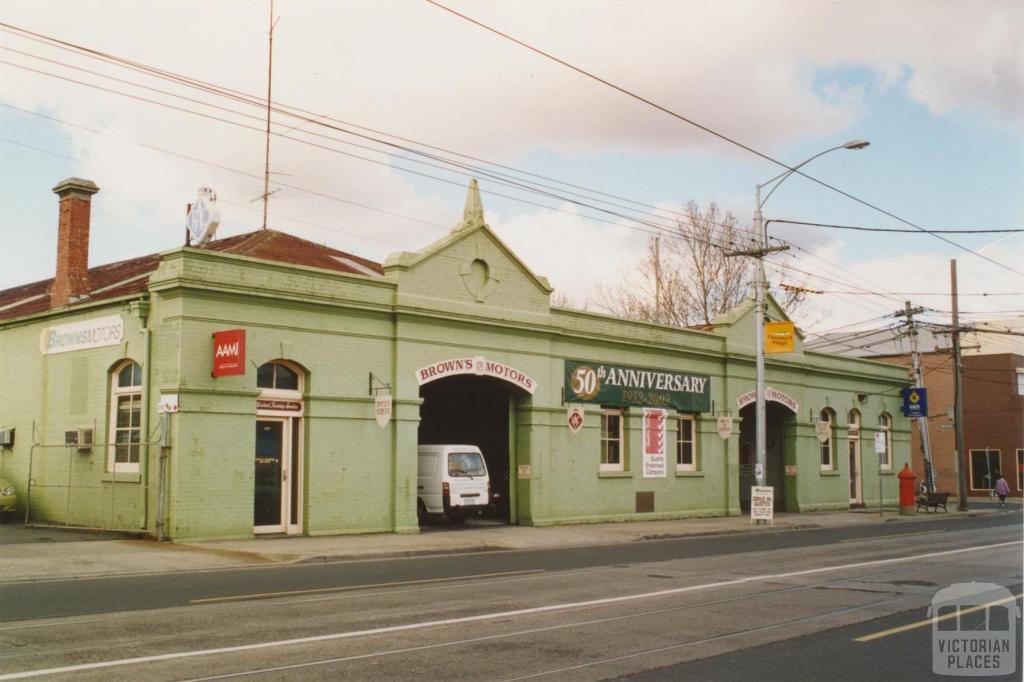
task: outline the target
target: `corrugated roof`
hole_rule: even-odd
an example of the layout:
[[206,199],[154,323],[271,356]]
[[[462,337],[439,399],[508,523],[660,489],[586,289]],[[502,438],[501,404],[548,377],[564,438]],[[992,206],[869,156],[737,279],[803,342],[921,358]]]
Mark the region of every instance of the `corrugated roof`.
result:
[[[381,264],[354,255],[284,233],[267,229],[214,241],[202,247],[208,250],[297,265],[321,268],[351,274],[365,275],[370,274],[383,275]],[[90,268],[89,273],[91,286],[90,295],[78,302],[85,303],[114,298],[146,290],[149,275],[156,270],[160,262],[159,253]],[[49,279],[0,291],[0,321],[46,311],[51,308],[48,292],[54,281]]]

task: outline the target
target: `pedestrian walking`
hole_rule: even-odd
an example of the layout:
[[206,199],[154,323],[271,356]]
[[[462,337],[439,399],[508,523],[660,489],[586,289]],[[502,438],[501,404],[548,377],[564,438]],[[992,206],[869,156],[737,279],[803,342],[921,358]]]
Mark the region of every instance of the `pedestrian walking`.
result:
[[1009,486],[1004,477],[1001,474],[994,487],[994,491],[1000,500],[999,507],[1005,507],[1006,498],[1009,493]]

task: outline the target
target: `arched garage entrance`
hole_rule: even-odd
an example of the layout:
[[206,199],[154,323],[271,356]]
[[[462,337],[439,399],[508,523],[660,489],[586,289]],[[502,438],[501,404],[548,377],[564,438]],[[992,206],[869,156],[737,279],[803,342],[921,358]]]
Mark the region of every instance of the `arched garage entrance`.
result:
[[486,461],[493,492],[496,496],[492,514],[496,518],[508,523],[516,523],[518,518],[515,493],[516,443],[516,409],[528,401],[536,385],[534,380],[514,368],[478,357],[442,361],[418,371],[421,399],[418,444],[470,444],[479,447]]
[[[795,478],[786,476],[786,463],[793,464],[796,460],[795,419],[797,404],[788,396],[769,388],[766,392],[766,466],[765,475],[766,485],[774,488],[774,506],[776,511],[796,510]],[[756,447],[756,404],[746,401],[750,394],[740,397],[740,419],[739,486],[741,510],[750,511],[750,489],[755,483]]]

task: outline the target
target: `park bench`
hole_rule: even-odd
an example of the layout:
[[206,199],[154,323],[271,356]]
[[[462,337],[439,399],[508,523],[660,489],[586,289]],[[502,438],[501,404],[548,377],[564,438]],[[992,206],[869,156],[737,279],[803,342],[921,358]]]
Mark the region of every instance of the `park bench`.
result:
[[917,498],[917,511],[924,507],[927,513],[931,507],[937,511],[940,505],[944,511],[948,513],[947,502],[950,493],[946,492],[929,492]]

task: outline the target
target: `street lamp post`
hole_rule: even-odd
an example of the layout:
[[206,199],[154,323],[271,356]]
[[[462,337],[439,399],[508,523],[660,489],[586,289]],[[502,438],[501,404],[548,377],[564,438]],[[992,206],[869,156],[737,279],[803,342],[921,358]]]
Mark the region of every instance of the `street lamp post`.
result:
[[[755,282],[756,326],[756,404],[755,423],[756,453],[755,476],[756,485],[763,487],[766,483],[766,416],[765,395],[766,389],[764,339],[765,307],[767,291],[767,281],[762,257],[767,247],[767,237],[762,214],[762,208],[772,194],[786,179],[800,168],[822,155],[841,149],[857,150],[869,146],[869,141],[857,139],[823,151],[790,168],[762,184],[756,185],[755,196],[754,226],[759,244]],[[761,189],[775,183],[762,201]]]

